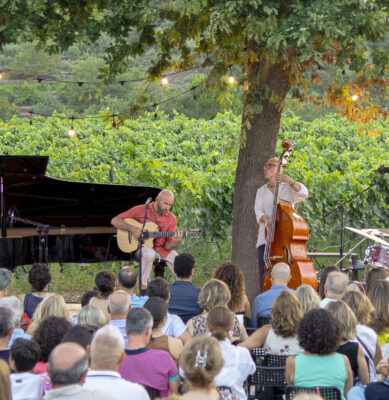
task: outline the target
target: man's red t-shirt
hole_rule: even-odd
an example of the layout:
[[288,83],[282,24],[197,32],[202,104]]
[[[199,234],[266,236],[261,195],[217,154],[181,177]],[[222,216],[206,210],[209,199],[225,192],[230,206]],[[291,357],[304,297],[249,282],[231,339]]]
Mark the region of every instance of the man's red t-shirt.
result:
[[[154,210],[154,206],[155,202],[151,202],[149,206],[148,215],[146,222],[153,222],[157,224],[160,231],[176,231],[177,221],[173,214],[169,212],[156,218]],[[141,223],[143,223],[145,214],[145,205],[141,205],[133,207],[129,210],[118,215],[118,217],[124,219],[128,218],[132,218],[136,220]],[[165,249],[165,244],[172,241],[174,237],[162,237],[154,239],[154,244],[153,248],[165,259],[171,251]]]

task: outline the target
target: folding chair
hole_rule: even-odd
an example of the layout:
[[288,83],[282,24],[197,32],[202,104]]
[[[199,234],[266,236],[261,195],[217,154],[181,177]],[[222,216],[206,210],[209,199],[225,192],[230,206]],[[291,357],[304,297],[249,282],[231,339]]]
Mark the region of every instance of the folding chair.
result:
[[151,400],[153,400],[161,397],[160,390],[146,385],[143,385],[143,386],[146,390],[148,393]]
[[340,389],[336,387],[320,387],[322,386],[314,387],[309,387],[291,386],[287,386],[285,392],[285,396],[286,400],[292,399],[300,392],[305,392],[318,394],[326,400],[341,400],[342,398]]

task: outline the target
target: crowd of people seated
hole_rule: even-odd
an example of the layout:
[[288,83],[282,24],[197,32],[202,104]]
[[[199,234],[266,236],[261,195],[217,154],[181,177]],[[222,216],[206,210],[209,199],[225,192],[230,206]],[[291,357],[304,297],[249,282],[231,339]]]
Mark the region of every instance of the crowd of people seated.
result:
[[[227,261],[214,268],[212,276],[201,288],[191,283],[195,273],[195,260],[189,253],[176,256],[174,267],[177,279],[171,286],[160,276],[148,283],[147,295],[136,295],[137,271],[128,266],[121,268],[116,277],[110,270],[96,273],[94,284],[82,297],[80,313],[70,316],[64,298],[48,290],[51,279],[49,267],[35,264],[29,271],[30,292],[21,297],[11,296],[12,273],[0,268],[0,398],[5,400],[78,399],[109,400],[163,398],[192,400],[203,399],[247,400],[247,378],[257,370],[256,359],[250,352],[259,347],[264,355],[285,356],[285,377],[288,385],[307,387],[338,387],[344,400],[380,400],[389,398],[389,284],[387,272],[382,269],[369,271],[367,293],[347,289],[348,278],[333,265],[322,271],[318,294],[309,286],[303,285],[294,291],[289,288],[290,272],[288,265],[281,263],[274,265],[271,274],[272,288],[256,297],[252,309],[245,293],[243,276],[239,266]],[[284,388],[278,387],[273,393],[282,395]],[[257,398],[267,398],[265,389]]]

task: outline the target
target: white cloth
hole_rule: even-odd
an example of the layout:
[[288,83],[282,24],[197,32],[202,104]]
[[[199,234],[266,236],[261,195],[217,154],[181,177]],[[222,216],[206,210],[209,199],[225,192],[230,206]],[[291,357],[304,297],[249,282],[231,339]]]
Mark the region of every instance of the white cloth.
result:
[[187,327],[179,316],[174,314],[167,313],[167,318],[166,322],[162,328],[163,333],[168,336],[173,336],[171,337],[179,338],[187,329]]
[[270,328],[264,346],[264,350],[266,354],[287,355],[294,355],[303,353],[305,351],[298,345],[297,335],[293,337],[285,338],[277,335],[272,328]]
[[215,378],[215,382],[216,386],[227,386],[231,388],[232,392],[242,400],[248,399],[243,387],[243,385],[248,376],[254,373],[256,369],[256,366],[251,356],[249,351],[245,348],[237,346],[233,346],[230,341],[227,339],[223,341],[219,341],[221,351],[224,362],[224,364],[220,372]]
[[[162,259],[158,252],[156,252],[153,248],[147,247],[142,247],[142,285],[146,287],[151,273],[153,263],[154,263],[155,259]],[[165,260],[168,266],[175,276],[173,264],[174,264],[174,260],[178,253],[176,251],[172,250],[164,260]]]
[[[359,344],[362,349],[369,362],[368,364],[369,370],[370,382],[374,382],[377,381],[376,374],[375,366],[373,360],[375,356],[376,351],[376,347],[378,339],[377,340],[377,335],[373,329],[369,327],[364,325],[358,324],[357,327],[357,335],[358,339],[351,340],[355,342],[363,343],[363,345]],[[367,353],[366,348],[370,353],[370,355]]]
[[118,372],[112,371],[89,370],[86,377],[83,387],[88,390],[97,390],[111,394],[116,400],[130,399],[145,400],[149,400],[149,396],[145,389],[140,385],[123,379]]
[[117,400],[112,395],[105,392],[94,390],[93,391],[85,389],[85,388],[78,384],[65,385],[66,386],[51,390],[46,393],[43,400]]
[[40,383],[40,374],[36,375],[27,371],[22,373],[14,373],[10,375],[10,379],[12,398],[14,400],[42,400],[43,396],[43,389]]
[[332,302],[337,301],[336,299],[324,298],[324,299],[320,301],[320,308],[323,308],[324,309],[328,303]]
[[[267,183],[258,189],[256,195],[254,208],[256,216],[257,222],[259,225],[258,235],[256,247],[258,247],[266,243],[265,233],[265,229],[264,224],[260,222],[260,218],[264,215],[271,216],[272,212],[273,203],[274,195],[267,186]],[[288,202],[292,204],[292,206],[297,203],[304,201],[308,195],[308,190],[304,185],[300,183],[300,191],[296,192],[289,184],[285,183],[280,183],[279,190],[279,199]]]

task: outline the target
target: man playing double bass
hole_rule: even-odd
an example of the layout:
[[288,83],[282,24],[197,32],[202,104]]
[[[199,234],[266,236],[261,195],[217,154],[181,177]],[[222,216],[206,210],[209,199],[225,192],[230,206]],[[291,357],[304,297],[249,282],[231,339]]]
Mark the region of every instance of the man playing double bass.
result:
[[259,226],[258,236],[256,245],[258,253],[260,288],[260,292],[263,292],[264,259],[264,252],[266,240],[265,233],[265,228],[268,226],[272,212],[274,197],[274,189],[277,182],[280,183],[279,188],[279,198],[292,204],[292,206],[297,203],[304,201],[308,195],[308,191],[306,187],[289,176],[282,173],[277,173],[277,168],[279,160],[276,158],[272,158],[264,165],[264,178],[268,182],[257,190],[254,208],[257,222]]

